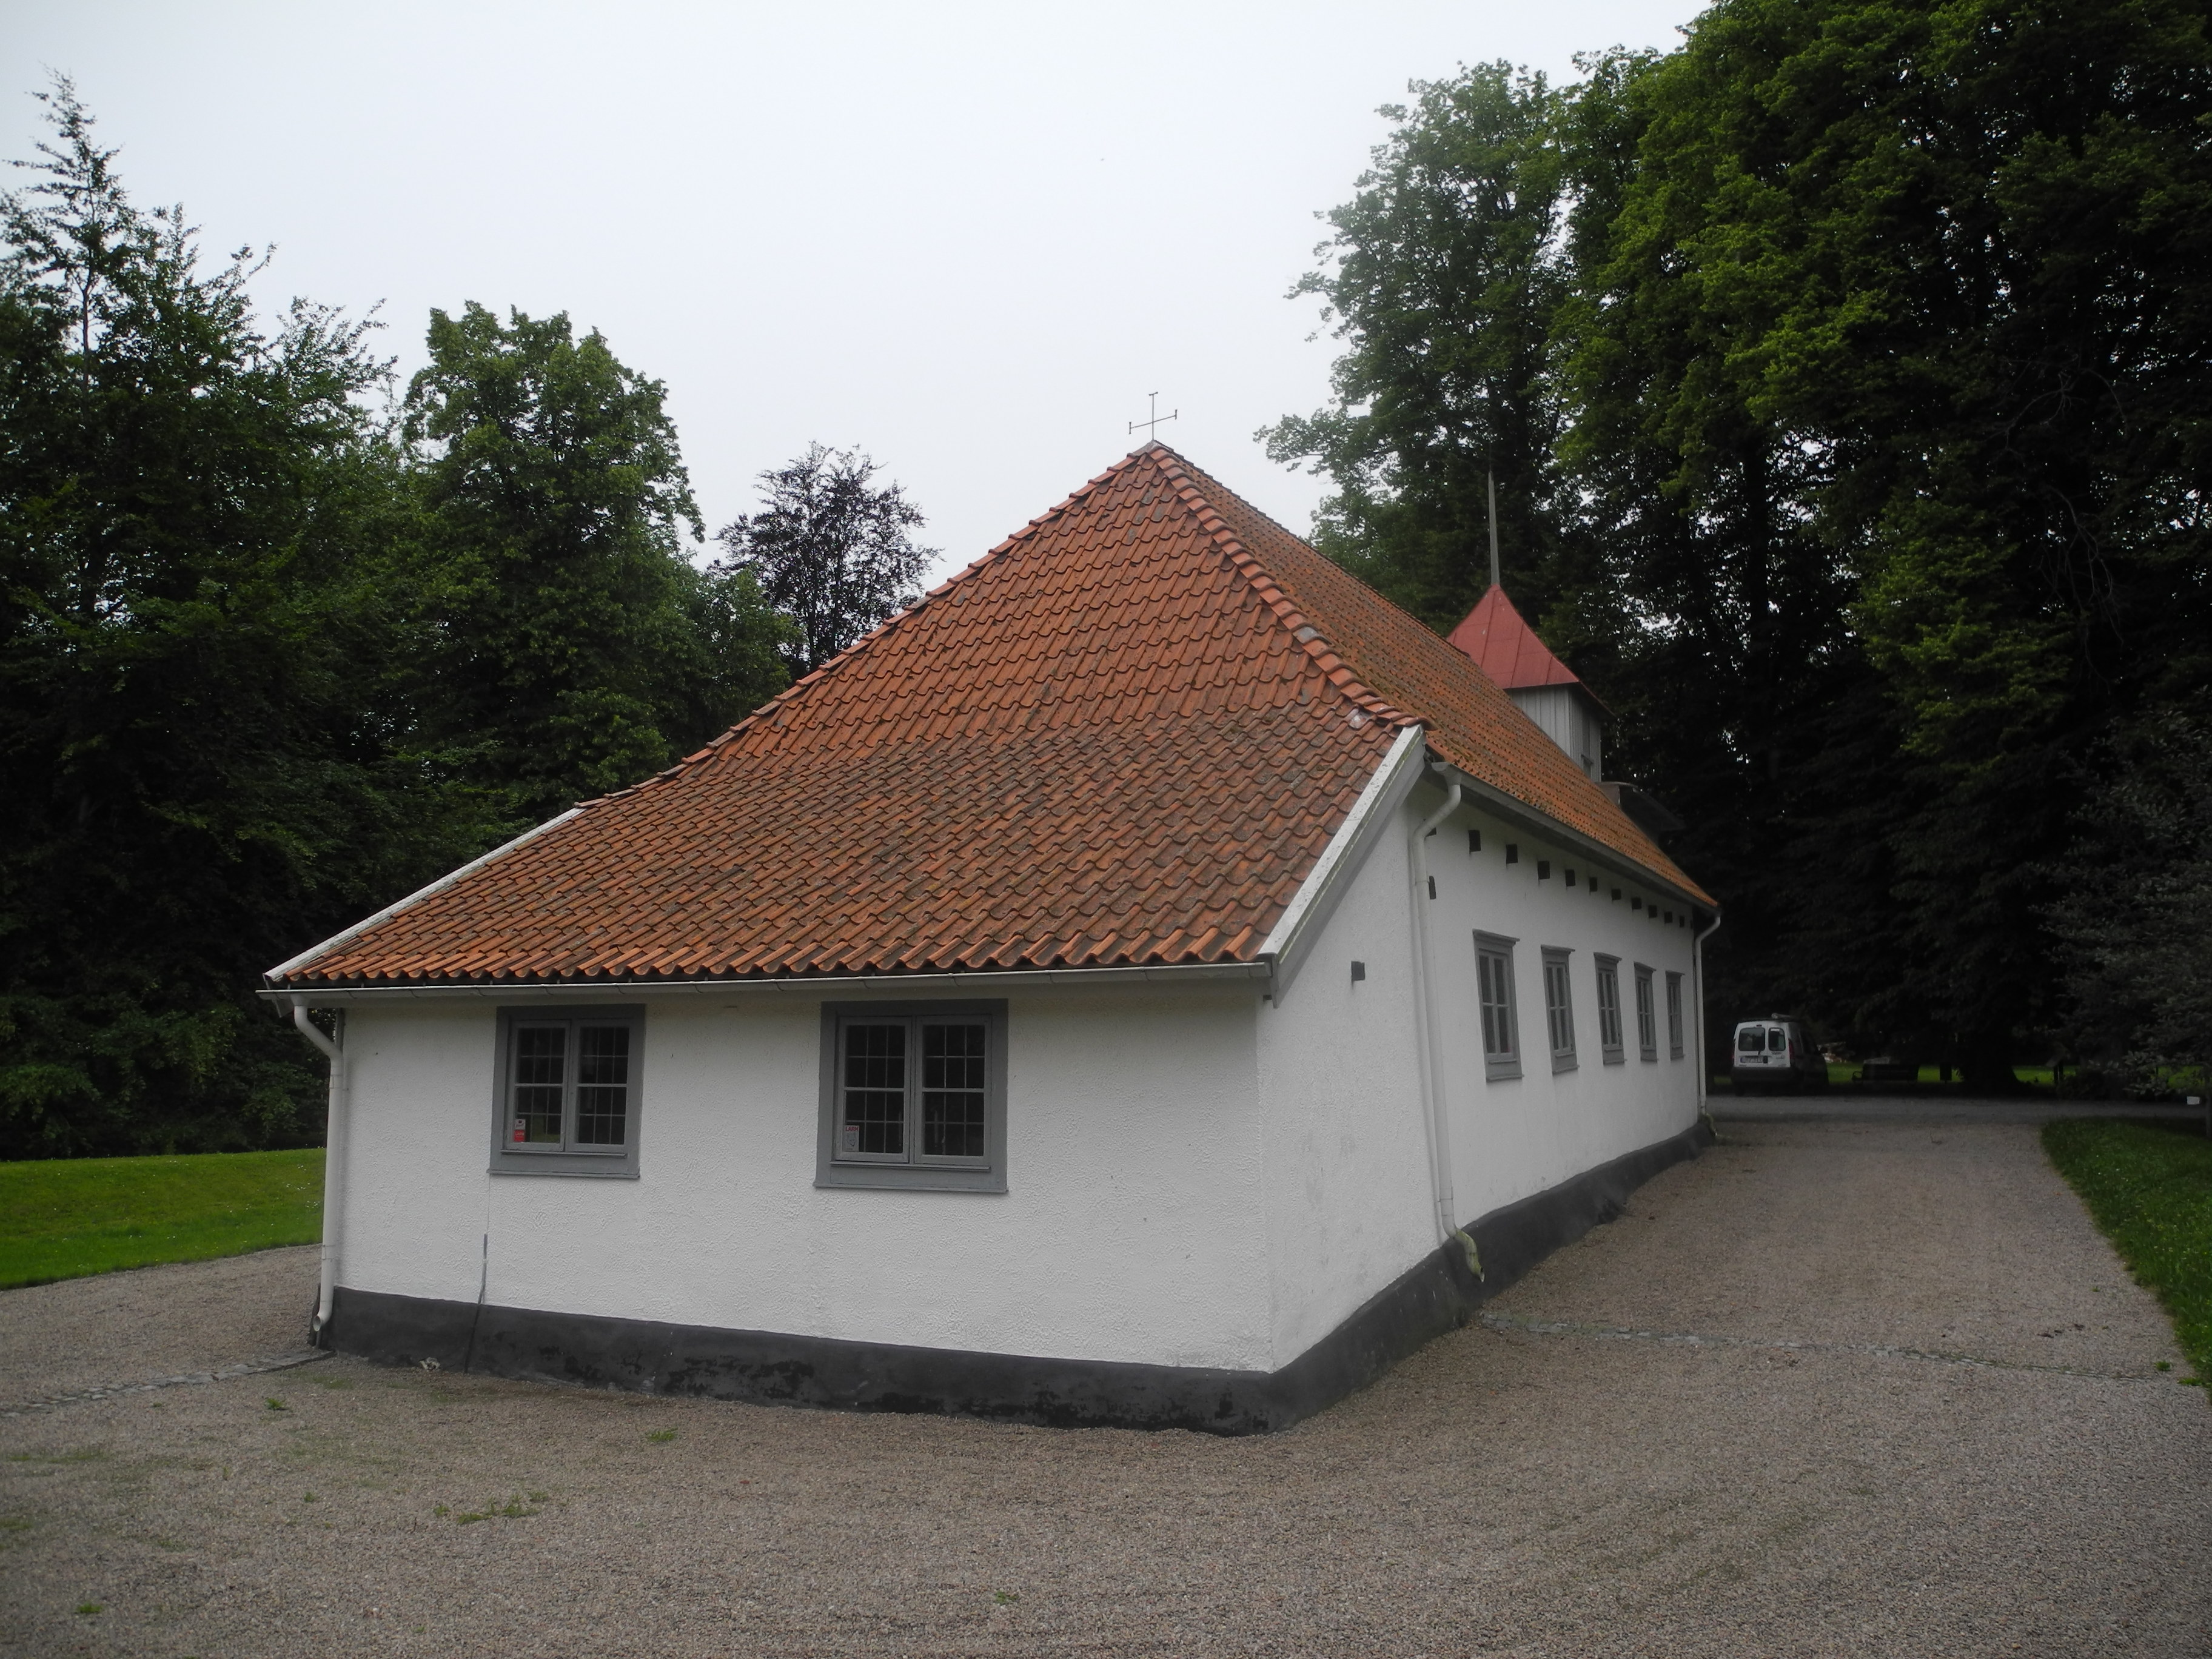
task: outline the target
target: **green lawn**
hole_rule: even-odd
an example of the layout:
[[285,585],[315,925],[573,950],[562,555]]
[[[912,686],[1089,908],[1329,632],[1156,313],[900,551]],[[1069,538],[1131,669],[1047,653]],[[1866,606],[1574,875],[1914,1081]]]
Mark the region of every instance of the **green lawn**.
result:
[[2080,1194],[2139,1282],[2155,1293],[2173,1320],[2180,1345],[2199,1378],[2212,1382],[2212,1146],[2196,1127],[2111,1121],[2064,1120],[2045,1125],[2043,1142],[2054,1164]]
[[324,1155],[320,1149],[246,1153],[0,1163],[0,1289],[160,1263],[201,1260],[319,1240]]

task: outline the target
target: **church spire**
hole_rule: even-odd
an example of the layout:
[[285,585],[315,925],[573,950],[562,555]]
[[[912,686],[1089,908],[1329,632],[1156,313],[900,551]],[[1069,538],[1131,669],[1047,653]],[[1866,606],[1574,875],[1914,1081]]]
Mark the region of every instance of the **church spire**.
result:
[[1488,527],[1490,564],[1490,587],[1501,587],[1500,563],[1494,471],[1486,471],[1488,507]]

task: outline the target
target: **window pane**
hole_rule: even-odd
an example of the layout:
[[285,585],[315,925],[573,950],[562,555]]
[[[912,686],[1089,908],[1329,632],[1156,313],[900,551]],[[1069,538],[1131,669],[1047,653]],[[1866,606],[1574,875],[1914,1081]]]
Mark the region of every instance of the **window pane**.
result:
[[929,1157],[981,1158],[985,1152],[985,1064],[986,1028],[981,1023],[923,1024],[922,1153]]
[[568,1032],[565,1026],[518,1026],[514,1032],[514,1051],[509,1136],[512,1144],[561,1144],[562,1134],[562,1115]]
[[874,1024],[853,1024],[845,1026],[843,1098],[839,1152],[902,1157],[906,1153],[907,1027],[903,1023]]
[[1478,950],[1478,990],[1486,1056],[1509,1060],[1516,1056],[1516,1047],[1511,1016],[1510,961],[1502,952]]
[[628,1025],[585,1025],[580,1029],[577,1067],[576,1141],[579,1145],[616,1147],[625,1144],[631,1030]]
[[1547,960],[1545,965],[1545,981],[1548,1034],[1552,1054],[1562,1057],[1571,1054],[1574,1047],[1568,965],[1565,962]]

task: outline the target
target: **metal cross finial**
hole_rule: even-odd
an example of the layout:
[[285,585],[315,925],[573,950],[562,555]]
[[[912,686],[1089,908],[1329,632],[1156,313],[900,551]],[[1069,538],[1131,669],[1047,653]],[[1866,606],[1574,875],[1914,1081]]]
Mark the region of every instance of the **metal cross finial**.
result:
[[1157,441],[1157,425],[1179,417],[1179,409],[1163,417],[1157,415],[1157,391],[1149,394],[1151,418],[1144,422],[1129,422],[1127,430],[1132,434],[1140,424],[1148,429],[1148,441]]

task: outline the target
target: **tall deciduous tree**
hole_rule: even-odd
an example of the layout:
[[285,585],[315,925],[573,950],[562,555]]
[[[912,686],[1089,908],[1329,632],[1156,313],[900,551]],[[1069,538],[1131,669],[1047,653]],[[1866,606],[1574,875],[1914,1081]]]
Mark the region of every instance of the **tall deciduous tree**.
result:
[[2061,891],[2047,918],[2059,938],[2073,1000],[2068,1036],[2077,1055],[2140,1090],[2163,1091],[2177,1068],[2188,1068],[2201,1080],[2212,1066],[2212,736],[2199,720],[2164,718],[2153,726],[2126,734],[2100,756],[2106,781],[2083,815],[2084,838],[2056,868]]
[[[1538,375],[1559,430],[1550,517],[1563,582],[1541,594],[1544,621],[1624,719],[1616,750],[1692,823],[1680,849],[1729,907],[1714,980],[1723,1001],[1802,1000],[1832,1025],[1942,1055],[2004,1087],[2015,1046],[2058,1018],[2049,871],[2106,732],[2192,698],[2212,675],[2205,587],[2212,418],[2212,64],[2203,7],[2171,0],[1720,0],[1672,55],[1602,58],[1528,139],[1556,152],[1568,228]],[[1291,443],[1285,453],[1322,454],[1347,496],[1382,479],[1389,511],[1323,520],[1369,566],[1391,564],[1389,513],[1414,513],[1437,419],[1384,433],[1379,411],[1437,407],[1438,342],[1469,327],[1517,350],[1525,331],[1473,289],[1441,287],[1439,249],[1486,246],[1523,223],[1494,163],[1448,147],[1462,122],[1451,100],[1425,100],[1385,156],[1443,155],[1443,173],[1358,237],[1383,268],[1357,288],[1403,350],[1378,353],[1354,330],[1331,430],[1378,433],[1379,453]],[[1470,511],[1479,486],[1463,477],[1447,488]],[[1340,225],[1390,198],[1370,188]]]
[[1353,200],[1325,216],[1334,234],[1316,252],[1323,263],[1292,290],[1322,300],[1324,321],[1346,346],[1333,371],[1333,406],[1284,421],[1260,434],[1272,458],[1327,473],[1336,487],[1316,520],[1318,544],[1387,594],[1439,628],[1448,628],[1470,610],[1488,582],[1487,478],[1497,480],[1504,563],[1514,591],[1539,613],[1575,582],[1561,570],[1556,446],[1565,410],[1551,362],[1556,313],[1570,291],[1565,235],[1567,182],[1559,131],[1564,100],[1544,80],[1495,63],[1468,70],[1451,81],[1413,83],[1414,103],[1384,108],[1396,130],[1375,152]]
[[649,775],[775,691],[783,682],[771,653],[786,632],[753,586],[726,574],[709,579],[683,556],[684,532],[698,539],[701,530],[661,384],[624,368],[596,331],[577,339],[566,316],[499,318],[472,302],[458,316],[432,313],[429,365],[414,377],[406,398],[404,433],[416,449],[422,515],[418,577],[428,631],[420,695],[427,743],[448,772],[505,790],[515,812],[535,820]]
[[[1641,305],[1676,307],[1692,349],[1646,397],[1677,422],[1657,438],[1689,459],[1715,424],[1765,436],[1793,472],[1777,497],[1784,526],[1803,526],[1850,586],[1850,641],[1876,672],[1898,740],[1880,775],[1879,837],[1887,856],[1887,889],[1856,894],[1849,924],[1887,945],[1844,997],[1873,1006],[1902,988],[1922,1012],[1923,1040],[1948,1044],[1983,1080],[2003,1085],[2022,1032],[2057,1016],[2042,867],[2067,836],[2067,781],[2104,731],[2143,701],[2185,694],[2204,678],[2206,420],[2212,413],[2212,274],[2205,213],[2212,205],[2212,65],[2203,8],[2155,0],[1907,4],[1893,0],[1723,0],[1632,94],[1648,122],[1601,289],[1614,298],[1597,331]],[[1856,851],[1801,807],[1809,830],[1787,861],[1811,879]],[[1802,908],[1776,930],[1780,954],[1800,960],[1826,922]],[[1846,800],[1808,758],[1803,807]]]
[[924,526],[924,516],[895,483],[875,488],[876,464],[860,451],[836,451],[817,443],[787,465],[760,475],[766,502],[760,512],[735,520],[717,533],[726,554],[715,568],[726,575],[750,574],[773,605],[793,619],[798,632],[786,653],[793,673],[809,673],[918,597],[916,583],[937,550],[915,545],[910,533]]

